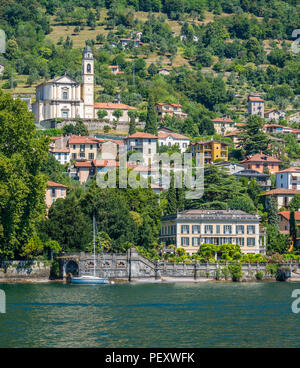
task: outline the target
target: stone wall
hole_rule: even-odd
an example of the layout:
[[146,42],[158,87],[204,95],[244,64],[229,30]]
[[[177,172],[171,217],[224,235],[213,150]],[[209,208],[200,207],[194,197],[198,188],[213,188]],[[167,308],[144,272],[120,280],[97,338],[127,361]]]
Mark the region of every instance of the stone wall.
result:
[[[121,131],[128,132],[129,128],[129,123],[124,121],[120,121],[116,124],[115,124],[108,122],[101,121],[94,119],[81,119],[89,131],[104,130],[104,126],[108,126],[112,129],[116,129],[117,131]],[[75,125],[77,121],[73,120],[67,120],[67,119],[61,122],[56,122],[53,120],[49,120],[41,122],[41,126],[46,129],[53,128],[61,129],[62,128],[66,125],[70,124]],[[145,125],[146,124],[141,122],[136,124],[137,128],[144,129]]]
[[0,264],[0,281],[6,279],[22,279],[26,280],[27,279],[50,279],[50,262],[28,261],[2,261]]
[[[109,276],[110,278],[131,280],[138,279],[160,279],[169,278],[196,279],[206,278],[216,279],[216,273],[221,272],[223,268],[229,266],[223,263],[201,263],[197,262],[186,264],[188,263],[153,262],[140,255],[133,247],[125,254],[105,254],[96,256],[96,276],[103,277]],[[94,269],[94,258],[92,254],[84,253],[69,255],[61,258],[61,276],[65,277],[68,272],[73,273],[71,268],[74,266],[74,260],[78,265],[78,272],[75,272],[76,275],[93,275]],[[267,273],[265,264],[245,264],[241,266],[245,279],[254,279],[257,272],[262,271],[266,278],[271,278]],[[297,264],[288,263],[280,266],[288,266],[292,272],[300,271]]]

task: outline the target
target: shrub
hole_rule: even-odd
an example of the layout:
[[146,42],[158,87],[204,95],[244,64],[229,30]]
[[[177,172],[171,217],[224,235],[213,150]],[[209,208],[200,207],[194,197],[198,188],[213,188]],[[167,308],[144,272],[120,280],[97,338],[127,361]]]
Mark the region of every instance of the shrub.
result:
[[258,271],[256,274],[256,279],[258,280],[262,280],[264,276],[264,273],[262,271]]
[[230,272],[228,268],[229,267],[223,267],[221,271],[221,273],[225,280],[229,280],[228,279],[230,275]]
[[241,279],[243,275],[242,268],[240,264],[233,264],[228,267],[228,268],[232,278],[232,281],[236,282],[241,280],[239,279]]

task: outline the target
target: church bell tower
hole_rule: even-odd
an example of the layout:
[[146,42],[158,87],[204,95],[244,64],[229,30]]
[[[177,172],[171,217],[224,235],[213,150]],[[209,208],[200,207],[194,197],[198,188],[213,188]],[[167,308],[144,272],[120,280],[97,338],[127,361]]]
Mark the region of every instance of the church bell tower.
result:
[[92,50],[90,46],[86,46],[83,51],[82,64],[82,97],[84,104],[84,119],[94,119],[94,60]]

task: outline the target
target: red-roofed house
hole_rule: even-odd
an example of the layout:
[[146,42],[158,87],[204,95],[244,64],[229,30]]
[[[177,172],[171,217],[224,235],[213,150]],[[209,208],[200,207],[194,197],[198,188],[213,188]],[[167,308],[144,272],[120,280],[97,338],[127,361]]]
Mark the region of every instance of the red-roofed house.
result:
[[53,182],[54,181],[48,181],[47,184],[46,194],[45,199],[46,205],[48,210],[55,201],[59,198],[65,198],[66,196],[66,190],[68,187],[62,184]]
[[112,122],[117,121],[117,117],[113,116],[113,112],[116,110],[122,110],[123,114],[118,121],[123,122],[129,122],[130,118],[128,114],[129,111],[135,111],[138,109],[136,108],[125,104],[117,103],[105,103],[99,102],[94,104],[95,116],[96,117],[97,117],[97,113],[99,110],[103,110],[107,112],[107,116],[104,118]]
[[70,156],[72,160],[91,160],[96,159],[99,146],[99,141],[96,139],[91,137],[81,136],[75,136],[71,135],[68,142],[68,147],[70,151]]
[[272,120],[277,121],[285,118],[285,112],[283,110],[279,110],[273,109],[268,111],[267,111],[264,116],[266,120],[270,121]]
[[165,128],[161,129],[158,129],[158,142],[159,146],[166,146],[170,147],[174,145],[177,145],[180,149],[181,153],[185,152],[190,143],[190,138],[187,137],[183,135],[177,133],[171,130],[168,131],[168,132],[163,129]]
[[143,132],[137,132],[132,135],[125,138],[125,143],[127,146],[128,151],[137,151],[141,153],[143,158],[144,162],[148,164],[150,161],[148,160],[153,160],[153,156],[155,155],[157,151],[156,149],[158,137],[152,134]]
[[264,118],[264,100],[258,96],[256,96],[250,95],[248,98],[248,114],[251,115],[257,115],[263,118]]
[[212,122],[214,125],[215,130],[217,134],[221,134],[223,135],[232,131],[235,129],[234,125],[235,123],[231,118],[227,117],[220,117],[222,118],[218,118],[212,119]]
[[283,170],[280,171],[276,173],[276,187],[279,188],[291,189],[296,190],[300,190],[300,167],[290,167],[290,168]]
[[183,120],[188,116],[182,110],[182,106],[179,104],[160,103],[156,103],[155,107],[158,115],[161,119],[165,117],[166,116],[176,116]]
[[277,124],[265,124],[263,128],[263,130],[267,133],[292,133],[293,129],[289,127],[284,126]]
[[109,68],[113,74],[117,75],[122,74],[124,74],[124,72],[120,71],[119,66],[117,65],[110,65]]
[[[282,234],[289,235],[290,231],[290,226],[289,222],[290,218],[290,211],[280,211],[282,212],[278,212],[279,219],[279,230]],[[298,227],[297,234],[297,246],[299,245],[300,235],[300,212],[298,211],[296,212],[295,213],[295,219]]]
[[241,161],[241,163],[246,165],[248,169],[250,169],[258,171],[262,173],[267,169],[268,169],[270,173],[275,173],[279,171],[279,165],[281,162],[281,160],[279,160],[273,157],[265,155],[266,154],[258,153],[260,154],[256,154],[251,157],[247,157],[245,160]]
[[278,188],[265,192],[260,195],[265,196],[266,203],[266,207],[269,208],[269,200],[271,196],[275,197],[276,201],[277,201],[277,205],[279,209],[283,207],[287,208],[288,207],[290,202],[294,197],[296,194],[300,194],[300,191],[291,189]]

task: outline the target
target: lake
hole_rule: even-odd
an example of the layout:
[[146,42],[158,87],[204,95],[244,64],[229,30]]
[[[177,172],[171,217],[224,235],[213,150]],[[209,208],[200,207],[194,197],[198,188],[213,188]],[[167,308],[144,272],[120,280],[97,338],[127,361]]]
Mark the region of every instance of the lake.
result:
[[5,290],[7,302],[6,314],[0,314],[0,347],[128,347],[159,347],[163,348],[184,347],[300,347],[299,326],[300,314],[293,314],[291,310],[292,298],[292,290],[300,288],[300,283],[261,282],[247,283],[226,283],[222,282],[186,283],[147,283],[104,285],[95,286],[54,283],[44,284],[0,284],[0,289]]

